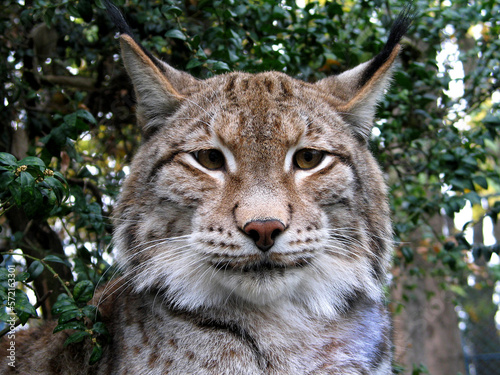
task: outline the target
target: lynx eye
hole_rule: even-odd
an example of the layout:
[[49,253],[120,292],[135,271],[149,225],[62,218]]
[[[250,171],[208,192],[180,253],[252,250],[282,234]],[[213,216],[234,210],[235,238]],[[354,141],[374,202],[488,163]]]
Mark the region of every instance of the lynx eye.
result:
[[204,150],[201,150],[195,153],[195,157],[199,164],[206,168],[210,170],[216,170],[222,168],[225,164],[225,160],[223,154],[219,151],[215,149],[208,149]]
[[319,165],[319,163],[323,160],[324,152],[318,150],[310,149],[302,149],[295,153],[293,162],[295,166],[300,169],[305,170],[311,169]]

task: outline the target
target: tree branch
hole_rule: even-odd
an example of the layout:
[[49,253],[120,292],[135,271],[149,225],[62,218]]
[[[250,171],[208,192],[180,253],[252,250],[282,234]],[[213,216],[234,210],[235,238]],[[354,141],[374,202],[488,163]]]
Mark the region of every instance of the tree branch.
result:
[[45,75],[40,77],[42,82],[48,83],[53,85],[57,85],[68,86],[84,90],[93,90],[95,87],[95,80],[91,78],[78,76],[61,76],[49,75]]

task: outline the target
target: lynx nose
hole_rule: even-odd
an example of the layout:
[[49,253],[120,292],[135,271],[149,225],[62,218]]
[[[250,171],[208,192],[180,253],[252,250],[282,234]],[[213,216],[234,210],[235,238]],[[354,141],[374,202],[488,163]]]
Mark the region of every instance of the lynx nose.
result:
[[248,234],[254,241],[257,247],[261,250],[265,252],[273,246],[275,238],[281,233],[285,231],[285,226],[281,222],[277,220],[255,220],[247,223],[243,228],[244,232]]

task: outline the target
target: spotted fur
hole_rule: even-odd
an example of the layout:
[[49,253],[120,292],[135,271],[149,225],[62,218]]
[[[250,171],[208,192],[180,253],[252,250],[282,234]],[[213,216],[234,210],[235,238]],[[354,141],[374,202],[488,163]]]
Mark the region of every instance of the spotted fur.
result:
[[[383,176],[367,145],[376,104],[387,85],[400,47],[397,42],[408,25],[404,15],[382,56],[344,73],[313,84],[301,82],[277,71],[257,74],[231,73],[200,81],[153,58],[126,32],[121,36],[122,56],[136,91],[138,122],[144,131],[144,141],[136,155],[115,212],[114,244],[123,277],[110,283],[95,297],[112,337],[102,360],[92,367],[86,366],[86,344],[62,350],[63,334],[58,334],[50,345],[52,351],[43,362],[35,357],[20,360],[19,373],[108,374],[346,374],[391,374],[390,322],[384,304],[383,290],[391,253],[391,226]],[[254,234],[245,229],[249,223],[278,222],[271,248],[259,248]],[[297,152],[308,148],[323,152],[321,161],[309,170],[298,167]],[[201,150],[217,150],[225,159],[222,167],[210,170],[196,157]],[[59,356],[78,347],[81,354]],[[56,371],[51,365],[57,363],[61,369]]]

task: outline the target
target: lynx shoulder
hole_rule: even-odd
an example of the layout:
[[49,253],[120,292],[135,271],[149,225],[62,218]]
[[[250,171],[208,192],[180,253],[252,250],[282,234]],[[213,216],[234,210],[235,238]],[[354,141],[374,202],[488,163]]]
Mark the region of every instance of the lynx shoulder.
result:
[[114,243],[123,277],[110,283],[96,297],[112,338],[100,362],[87,366],[88,350],[84,344],[63,348],[63,332],[49,337],[50,327],[36,333],[32,349],[19,352],[17,372],[25,374],[311,374],[391,374],[390,322],[384,306],[383,289],[391,256],[391,225],[383,176],[367,145],[377,104],[388,85],[400,47],[398,43],[410,24],[407,10],[395,22],[384,50],[371,60],[337,76],[329,77],[311,85],[277,72],[251,74],[235,72],[200,81],[156,59],[135,40],[117,9],[109,4],[111,14],[121,31],[122,57],[137,96],[137,120],[143,132],[143,142],[134,159],[115,212]]

